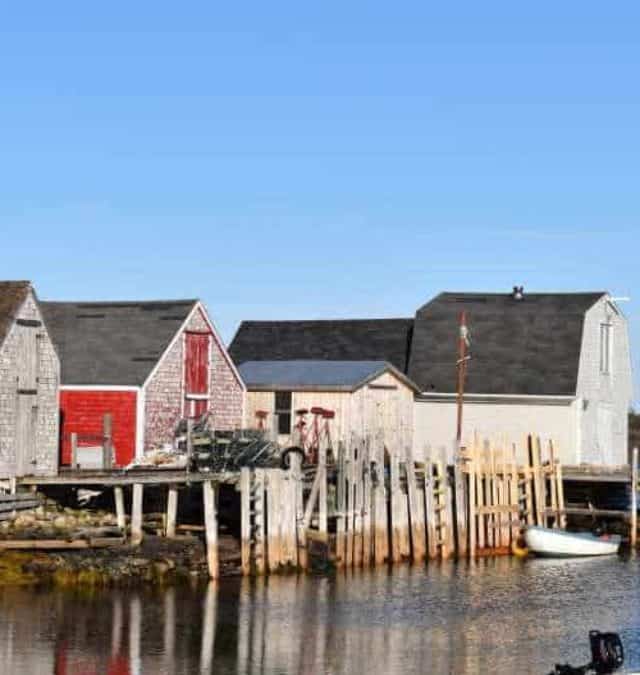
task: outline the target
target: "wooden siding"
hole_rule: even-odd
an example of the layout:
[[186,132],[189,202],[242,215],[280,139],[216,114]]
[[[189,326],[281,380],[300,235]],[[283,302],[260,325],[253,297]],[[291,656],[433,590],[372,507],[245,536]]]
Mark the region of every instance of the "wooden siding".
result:
[[[351,434],[367,435],[382,429],[386,434],[393,433],[404,445],[412,443],[413,411],[413,391],[391,373],[384,373],[377,378],[353,392],[316,392],[294,391],[292,399],[293,424],[295,424],[295,410],[302,408],[310,409],[315,406],[333,410],[336,414],[331,427],[333,441],[350,439]],[[247,396],[247,426],[257,429],[258,423],[256,411],[263,410],[269,413],[266,424],[271,425],[275,399],[274,392],[262,392],[248,391]],[[280,436],[279,441],[284,444],[292,440],[286,436]],[[309,425],[313,416],[309,415],[307,421]]]

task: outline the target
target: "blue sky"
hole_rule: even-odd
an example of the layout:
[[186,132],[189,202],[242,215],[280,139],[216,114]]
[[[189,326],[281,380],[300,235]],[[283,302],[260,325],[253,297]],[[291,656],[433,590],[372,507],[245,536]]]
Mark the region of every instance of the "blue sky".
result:
[[631,323],[634,348],[640,345],[638,248],[640,167],[639,4],[567,3],[247,3],[216,7],[217,3],[22,3],[0,9],[0,278],[32,278],[44,299],[103,299],[201,296],[227,340],[243,318],[407,316],[439,290],[509,290],[516,282],[531,290],[607,290],[633,299],[622,306]]

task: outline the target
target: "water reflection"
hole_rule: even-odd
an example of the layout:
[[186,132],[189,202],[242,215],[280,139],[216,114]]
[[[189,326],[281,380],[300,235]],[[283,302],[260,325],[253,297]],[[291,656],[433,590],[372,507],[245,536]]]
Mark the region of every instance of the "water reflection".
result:
[[45,590],[3,589],[0,593],[0,672],[57,675],[122,675],[200,673],[276,674],[285,673],[513,673],[546,673],[556,661],[585,662],[588,656],[587,631],[593,628],[621,631],[631,666],[640,666],[638,562],[617,559],[574,561],[526,561],[499,559],[460,563],[431,564],[426,568],[379,569],[369,573],[345,572],[330,578],[292,577],[229,581],[199,589],[171,588],[167,590],[70,592]]

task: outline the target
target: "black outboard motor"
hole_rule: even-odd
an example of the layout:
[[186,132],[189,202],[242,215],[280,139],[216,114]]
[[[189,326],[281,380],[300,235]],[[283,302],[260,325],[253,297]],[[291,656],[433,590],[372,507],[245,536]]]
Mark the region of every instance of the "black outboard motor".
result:
[[602,633],[594,629],[589,634],[592,661],[587,665],[575,667],[568,664],[556,664],[555,669],[550,675],[585,675],[590,672],[599,675],[608,675],[618,670],[624,664],[624,652],[622,643],[618,633]]
[[618,634],[614,633],[602,633],[593,629],[589,634],[592,658],[592,669],[599,675],[604,675],[615,672],[624,664],[624,652],[622,643]]

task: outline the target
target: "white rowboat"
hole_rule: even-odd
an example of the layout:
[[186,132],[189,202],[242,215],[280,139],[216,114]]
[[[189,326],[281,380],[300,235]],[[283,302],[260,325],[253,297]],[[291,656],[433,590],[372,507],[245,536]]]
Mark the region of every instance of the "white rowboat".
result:
[[539,556],[558,557],[567,557],[588,556],[611,555],[617,553],[622,537],[615,535],[597,537],[589,533],[572,533],[557,529],[532,526],[525,530],[524,537],[529,551]]

